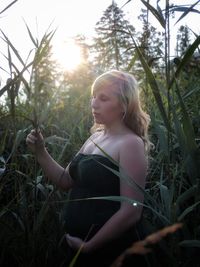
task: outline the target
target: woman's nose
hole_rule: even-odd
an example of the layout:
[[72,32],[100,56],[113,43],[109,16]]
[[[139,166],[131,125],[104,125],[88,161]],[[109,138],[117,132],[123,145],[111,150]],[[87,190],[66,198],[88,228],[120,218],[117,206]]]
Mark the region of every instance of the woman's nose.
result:
[[95,97],[93,97],[91,101],[91,107],[94,109],[98,108],[98,99]]

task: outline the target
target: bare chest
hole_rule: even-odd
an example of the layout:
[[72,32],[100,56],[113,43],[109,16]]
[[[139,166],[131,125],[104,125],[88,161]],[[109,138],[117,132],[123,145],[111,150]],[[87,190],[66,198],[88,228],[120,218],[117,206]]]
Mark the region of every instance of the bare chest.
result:
[[119,156],[120,142],[114,138],[98,138],[91,140],[93,139],[88,140],[88,141],[83,150],[83,153],[88,154],[99,154],[105,156],[107,154],[114,159],[114,160],[119,161]]

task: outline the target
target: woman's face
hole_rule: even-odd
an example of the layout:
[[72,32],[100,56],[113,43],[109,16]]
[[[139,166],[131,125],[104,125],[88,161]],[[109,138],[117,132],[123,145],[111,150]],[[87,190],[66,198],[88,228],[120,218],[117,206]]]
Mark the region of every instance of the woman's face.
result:
[[93,92],[93,94],[91,102],[92,112],[95,122],[99,124],[109,125],[113,123],[122,119],[123,115],[123,109],[121,103],[120,105],[118,94],[119,94],[118,89],[115,85],[105,85]]

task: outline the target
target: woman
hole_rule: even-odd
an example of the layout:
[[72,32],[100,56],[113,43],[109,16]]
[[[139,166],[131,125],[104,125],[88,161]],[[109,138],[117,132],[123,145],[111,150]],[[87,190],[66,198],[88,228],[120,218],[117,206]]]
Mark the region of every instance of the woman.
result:
[[[144,190],[147,167],[147,153],[149,144],[147,132],[149,121],[149,117],[141,108],[137,82],[133,76],[121,71],[113,70],[103,74],[96,79],[92,87],[92,91],[91,108],[94,119],[93,134],[88,138],[72,161],[65,169],[55,162],[48,153],[43,143],[43,136],[38,132],[33,129],[27,137],[27,144],[34,153],[46,176],[53,182],[66,191],[70,190],[69,199],[75,201],[69,201],[67,207],[66,213],[67,217],[66,222],[66,227],[67,233],[66,238],[71,256],[69,262],[73,257],[77,251],[81,248],[81,253],[78,258],[75,266],[82,266],[86,267],[91,266],[110,266],[117,256],[135,241],[140,238],[138,235],[138,227],[140,224],[142,209],[141,205],[132,205],[127,201],[113,201],[97,198],[107,196],[121,196],[123,200],[126,198],[133,199],[137,202],[143,203],[143,194],[134,183]],[[116,174],[119,172],[121,178]],[[86,198],[88,200],[77,200]]]

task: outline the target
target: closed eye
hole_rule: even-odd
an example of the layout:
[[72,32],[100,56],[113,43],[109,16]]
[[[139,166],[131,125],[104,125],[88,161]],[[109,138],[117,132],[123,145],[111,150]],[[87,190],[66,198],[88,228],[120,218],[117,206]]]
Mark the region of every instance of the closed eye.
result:
[[98,99],[101,101],[105,102],[106,101],[110,100],[110,99],[107,95],[103,94],[94,94],[91,96],[91,100]]
[[109,99],[110,98],[105,95],[99,95],[99,99],[102,101],[108,101]]
[[109,99],[105,97],[101,97],[100,100],[104,102],[109,100]]

